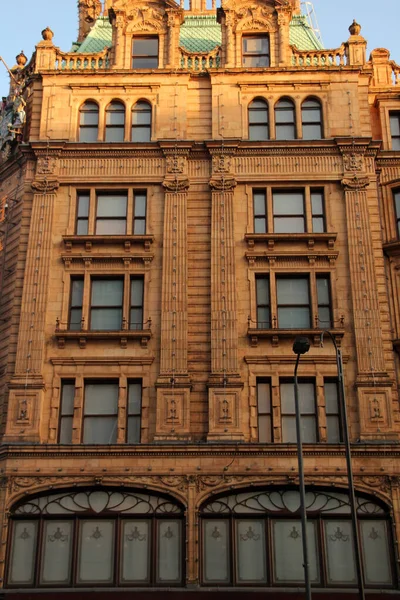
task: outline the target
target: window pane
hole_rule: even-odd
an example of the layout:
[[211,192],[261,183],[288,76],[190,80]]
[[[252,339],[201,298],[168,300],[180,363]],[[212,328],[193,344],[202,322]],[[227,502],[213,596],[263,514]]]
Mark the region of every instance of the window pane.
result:
[[134,127],[132,130],[132,141],[135,142],[150,142],[151,138],[151,130],[150,126],[148,127]]
[[398,220],[400,217],[400,192],[395,192],[394,196],[395,200],[396,216]]
[[296,443],[297,439],[296,426],[295,417],[293,416],[288,417],[288,416],[282,417],[282,443]]
[[117,440],[117,417],[86,417],[84,420],[84,428],[83,443],[88,444],[115,444]]
[[[316,420],[315,416],[301,416],[302,438],[303,443],[317,443]],[[297,442],[297,435],[296,440]]]
[[340,432],[340,422],[338,416],[329,416],[329,414],[326,418],[327,424],[327,443],[340,443],[341,439]]
[[80,308],[76,309],[71,309],[70,314],[70,318],[69,329],[72,330],[80,330],[81,328],[82,316],[82,310],[83,309]]
[[90,199],[89,196],[79,195],[78,199],[77,216],[80,217],[88,217],[89,211],[89,203]]
[[293,328],[302,329],[306,329],[310,328],[310,312],[308,308],[278,308],[278,318],[279,328],[284,328],[289,329]]
[[122,309],[91,309],[91,330],[104,331],[119,331],[122,326]]
[[221,520],[212,520],[203,522],[204,530],[204,547],[203,551],[204,573],[204,580],[207,582],[229,582],[230,578],[229,559],[229,547],[228,528],[229,522]]
[[141,421],[140,416],[132,416],[128,418],[128,424],[127,443],[132,444],[137,444],[141,442]]
[[120,217],[126,217],[127,203],[127,199],[126,195],[107,195],[103,196],[97,196],[97,217],[111,217],[115,218]]
[[146,224],[144,219],[135,219],[134,224],[134,229],[133,234],[136,235],[144,235],[146,232]]
[[253,194],[254,214],[257,215],[261,215],[265,216],[266,212],[266,197],[264,193],[261,193],[257,192]]
[[124,128],[122,127],[109,127],[109,125],[106,129],[106,133],[105,140],[107,142],[123,142],[124,140]]
[[117,410],[119,389],[119,383],[109,383],[93,384],[87,383],[85,386],[85,415],[108,415],[117,414]]
[[274,233],[305,233],[305,221],[304,217],[282,217],[278,218],[274,217]]
[[330,293],[329,278],[325,277],[317,277],[316,281],[317,285],[318,304],[323,304],[330,305]]
[[123,280],[92,280],[92,306],[118,306],[122,305],[123,293]]
[[276,139],[279,140],[288,140],[295,139],[296,137],[295,126],[293,125],[278,125],[277,123],[276,130]]
[[125,119],[125,108],[123,104],[117,103],[112,103],[108,108],[106,114],[106,125],[124,125]]
[[322,139],[322,129],[320,125],[303,124],[303,139],[308,140],[313,140]]
[[396,150],[400,150],[400,137],[396,138],[392,138],[392,149],[398,151]]
[[289,414],[295,414],[294,383],[281,383],[280,385],[281,405],[281,409],[282,413]]
[[314,234],[315,233],[322,233],[325,231],[324,220],[322,217],[313,217],[312,222],[312,226]]
[[9,583],[13,583],[26,584],[33,583],[34,577],[34,568],[36,549],[37,528],[38,524],[36,521],[22,521],[14,523],[12,547],[11,552],[11,562],[9,579]]
[[376,520],[360,521],[361,533],[361,538],[364,560],[365,580],[367,584],[378,585],[376,584],[388,585],[392,583],[391,566],[390,568],[391,561],[389,548],[386,522]]
[[294,110],[293,108],[281,109],[280,108],[276,110],[276,124],[280,126],[288,126],[285,124],[294,124]]
[[139,330],[143,329],[143,309],[141,308],[133,308],[130,312],[130,329],[133,330]]
[[236,524],[237,556],[237,577],[239,582],[256,582],[254,583],[266,582],[266,559],[265,536],[265,526],[263,521],[247,520],[239,520]]
[[278,278],[277,283],[278,305],[290,305],[297,304],[295,305],[308,304],[309,302],[309,283],[307,278]]
[[307,109],[304,109],[304,104],[303,106],[302,117],[304,122],[303,126],[308,124],[311,123],[316,123],[320,124],[321,120],[321,113],[319,107]]
[[390,117],[390,125],[391,135],[394,136],[400,136],[400,115],[396,114],[391,114]]
[[349,583],[356,583],[357,579],[356,576],[351,525],[351,521],[325,521],[324,525],[325,533],[325,543],[327,559],[327,575],[328,583],[340,584]]
[[128,400],[128,415],[140,415],[141,411],[141,406],[142,386],[140,382],[135,383],[129,383]]
[[[301,522],[296,520],[281,521],[273,521],[273,541],[274,563],[274,579],[276,583],[287,582],[304,582],[303,555]],[[307,521],[307,535],[309,558],[309,572],[311,582],[319,582],[319,566],[315,525],[313,522]]]
[[163,520],[157,523],[158,533],[158,550],[157,573],[157,582],[179,582],[181,579],[181,550],[182,546],[181,521]]
[[122,551],[121,578],[122,582],[149,582],[150,525],[148,521],[123,521],[121,547]]
[[270,384],[267,382],[261,382],[257,384],[258,412],[263,414],[271,412],[271,403]]
[[324,211],[323,193],[322,192],[312,191],[311,194],[312,214],[315,215],[323,215]]
[[143,195],[139,194],[135,194],[135,212],[134,210],[135,217],[145,217],[146,215],[146,196],[144,193]]
[[269,40],[267,37],[255,36],[243,36],[243,50],[245,53],[264,54],[269,52]]
[[258,420],[258,441],[261,443],[272,443],[272,423],[270,415],[259,415]]
[[60,424],[60,428],[59,441],[60,444],[72,444],[72,435],[73,417],[62,417]]
[[[315,414],[315,388],[313,383],[309,382],[302,382],[298,384],[299,394],[299,398],[301,414]],[[294,393],[294,383],[293,385],[293,395]]]
[[133,278],[131,281],[131,305],[134,306],[141,306],[143,301],[143,283],[144,283],[142,278]]
[[62,383],[61,409],[61,415],[73,415],[74,407],[75,384],[73,383]]
[[264,55],[256,56],[246,55],[248,56],[243,56],[242,60],[244,68],[245,67],[268,67],[269,65],[269,57],[268,55]]
[[302,192],[279,192],[273,191],[273,211],[275,216],[280,215],[304,215],[304,196]]
[[158,55],[158,38],[137,38],[133,40],[133,55],[144,55],[153,56]]
[[268,307],[259,307],[257,310],[257,327],[261,329],[266,329],[270,328],[270,311]]
[[96,234],[101,235],[126,235],[126,219],[114,219],[110,220],[104,219],[96,221]]
[[256,125],[250,125],[249,128],[249,139],[252,140],[268,140],[269,138],[269,133],[268,126]]
[[72,544],[72,521],[52,521],[44,523],[43,549],[41,583],[69,583],[70,579],[71,552]]
[[113,578],[114,532],[114,522],[102,520],[100,521],[89,520],[91,521],[82,521],[81,526],[78,571],[78,582],[82,583],[97,582],[112,582]]
[[82,305],[83,292],[84,284],[84,280],[82,279],[74,279],[73,281],[72,279],[71,301],[71,305],[76,307]]
[[97,142],[98,134],[98,130],[97,126],[95,127],[89,127],[81,128],[80,130],[79,141],[88,143],[93,142]]
[[318,310],[318,326],[323,328],[327,328],[330,327],[331,323],[330,312],[330,308],[328,307],[319,307]]
[[268,114],[266,106],[264,109],[265,110],[255,109],[251,106],[249,108],[249,123],[254,124],[259,123],[263,123],[265,124],[268,120]]
[[254,233],[266,233],[266,221],[265,217],[261,218],[257,218],[257,216],[254,220]]
[[86,126],[96,126],[97,129],[98,121],[98,112],[96,107],[96,111],[90,112],[81,112],[80,120],[80,124]]
[[269,304],[269,278],[267,277],[259,277],[256,279],[257,293],[257,303],[260,304]]
[[77,235],[87,235],[88,233],[88,220],[86,219],[81,219],[77,221],[76,232]]

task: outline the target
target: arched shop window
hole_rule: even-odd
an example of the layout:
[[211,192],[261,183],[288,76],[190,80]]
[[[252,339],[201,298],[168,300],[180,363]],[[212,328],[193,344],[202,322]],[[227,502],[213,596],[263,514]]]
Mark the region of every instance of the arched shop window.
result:
[[[298,586],[304,582],[299,491],[293,490],[276,490],[243,492],[210,500],[201,510],[202,532],[202,584],[209,586]],[[310,578],[315,587],[356,587],[357,580],[349,499],[347,494],[338,492],[308,491],[306,496]],[[370,587],[392,587],[394,566],[389,514],[381,505],[361,496],[357,496],[358,523],[365,574],[365,586]]]
[[33,498],[19,505],[12,511],[7,556],[7,587],[23,587],[132,586],[181,586],[184,579],[183,567],[184,559],[183,508],[177,503],[169,498],[143,493],[99,489],[95,490],[66,492]]

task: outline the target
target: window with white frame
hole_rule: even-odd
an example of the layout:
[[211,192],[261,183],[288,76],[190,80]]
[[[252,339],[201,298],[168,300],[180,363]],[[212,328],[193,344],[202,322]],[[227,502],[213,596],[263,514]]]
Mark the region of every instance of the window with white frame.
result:
[[400,111],[390,111],[389,115],[390,125],[390,129],[392,146],[392,150],[400,150]]

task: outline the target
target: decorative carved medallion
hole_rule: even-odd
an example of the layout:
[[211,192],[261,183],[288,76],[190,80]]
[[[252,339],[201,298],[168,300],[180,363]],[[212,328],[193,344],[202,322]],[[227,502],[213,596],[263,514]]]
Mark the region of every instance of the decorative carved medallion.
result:
[[213,173],[229,173],[231,168],[232,158],[224,154],[219,155],[213,155],[212,161]]
[[39,157],[37,163],[37,174],[45,175],[52,174],[56,171],[57,163],[57,159],[54,157]]
[[362,171],[364,167],[364,159],[362,155],[354,153],[348,154],[343,155],[344,166],[347,171]]
[[172,156],[168,155],[166,159],[167,169],[167,173],[182,173],[186,170],[185,169],[187,163],[187,159],[185,157],[172,155]]
[[276,20],[270,7],[266,7],[261,5],[257,5],[253,4],[247,4],[236,11],[237,17],[238,19],[237,30],[243,30],[262,29],[271,32],[276,31]]

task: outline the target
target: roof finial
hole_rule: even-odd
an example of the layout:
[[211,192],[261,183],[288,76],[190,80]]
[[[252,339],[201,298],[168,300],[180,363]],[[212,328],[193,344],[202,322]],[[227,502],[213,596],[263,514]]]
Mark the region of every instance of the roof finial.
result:
[[349,30],[350,33],[353,37],[353,35],[357,36],[360,34],[361,30],[361,25],[357,23],[355,19],[354,19],[352,24],[350,25]]

